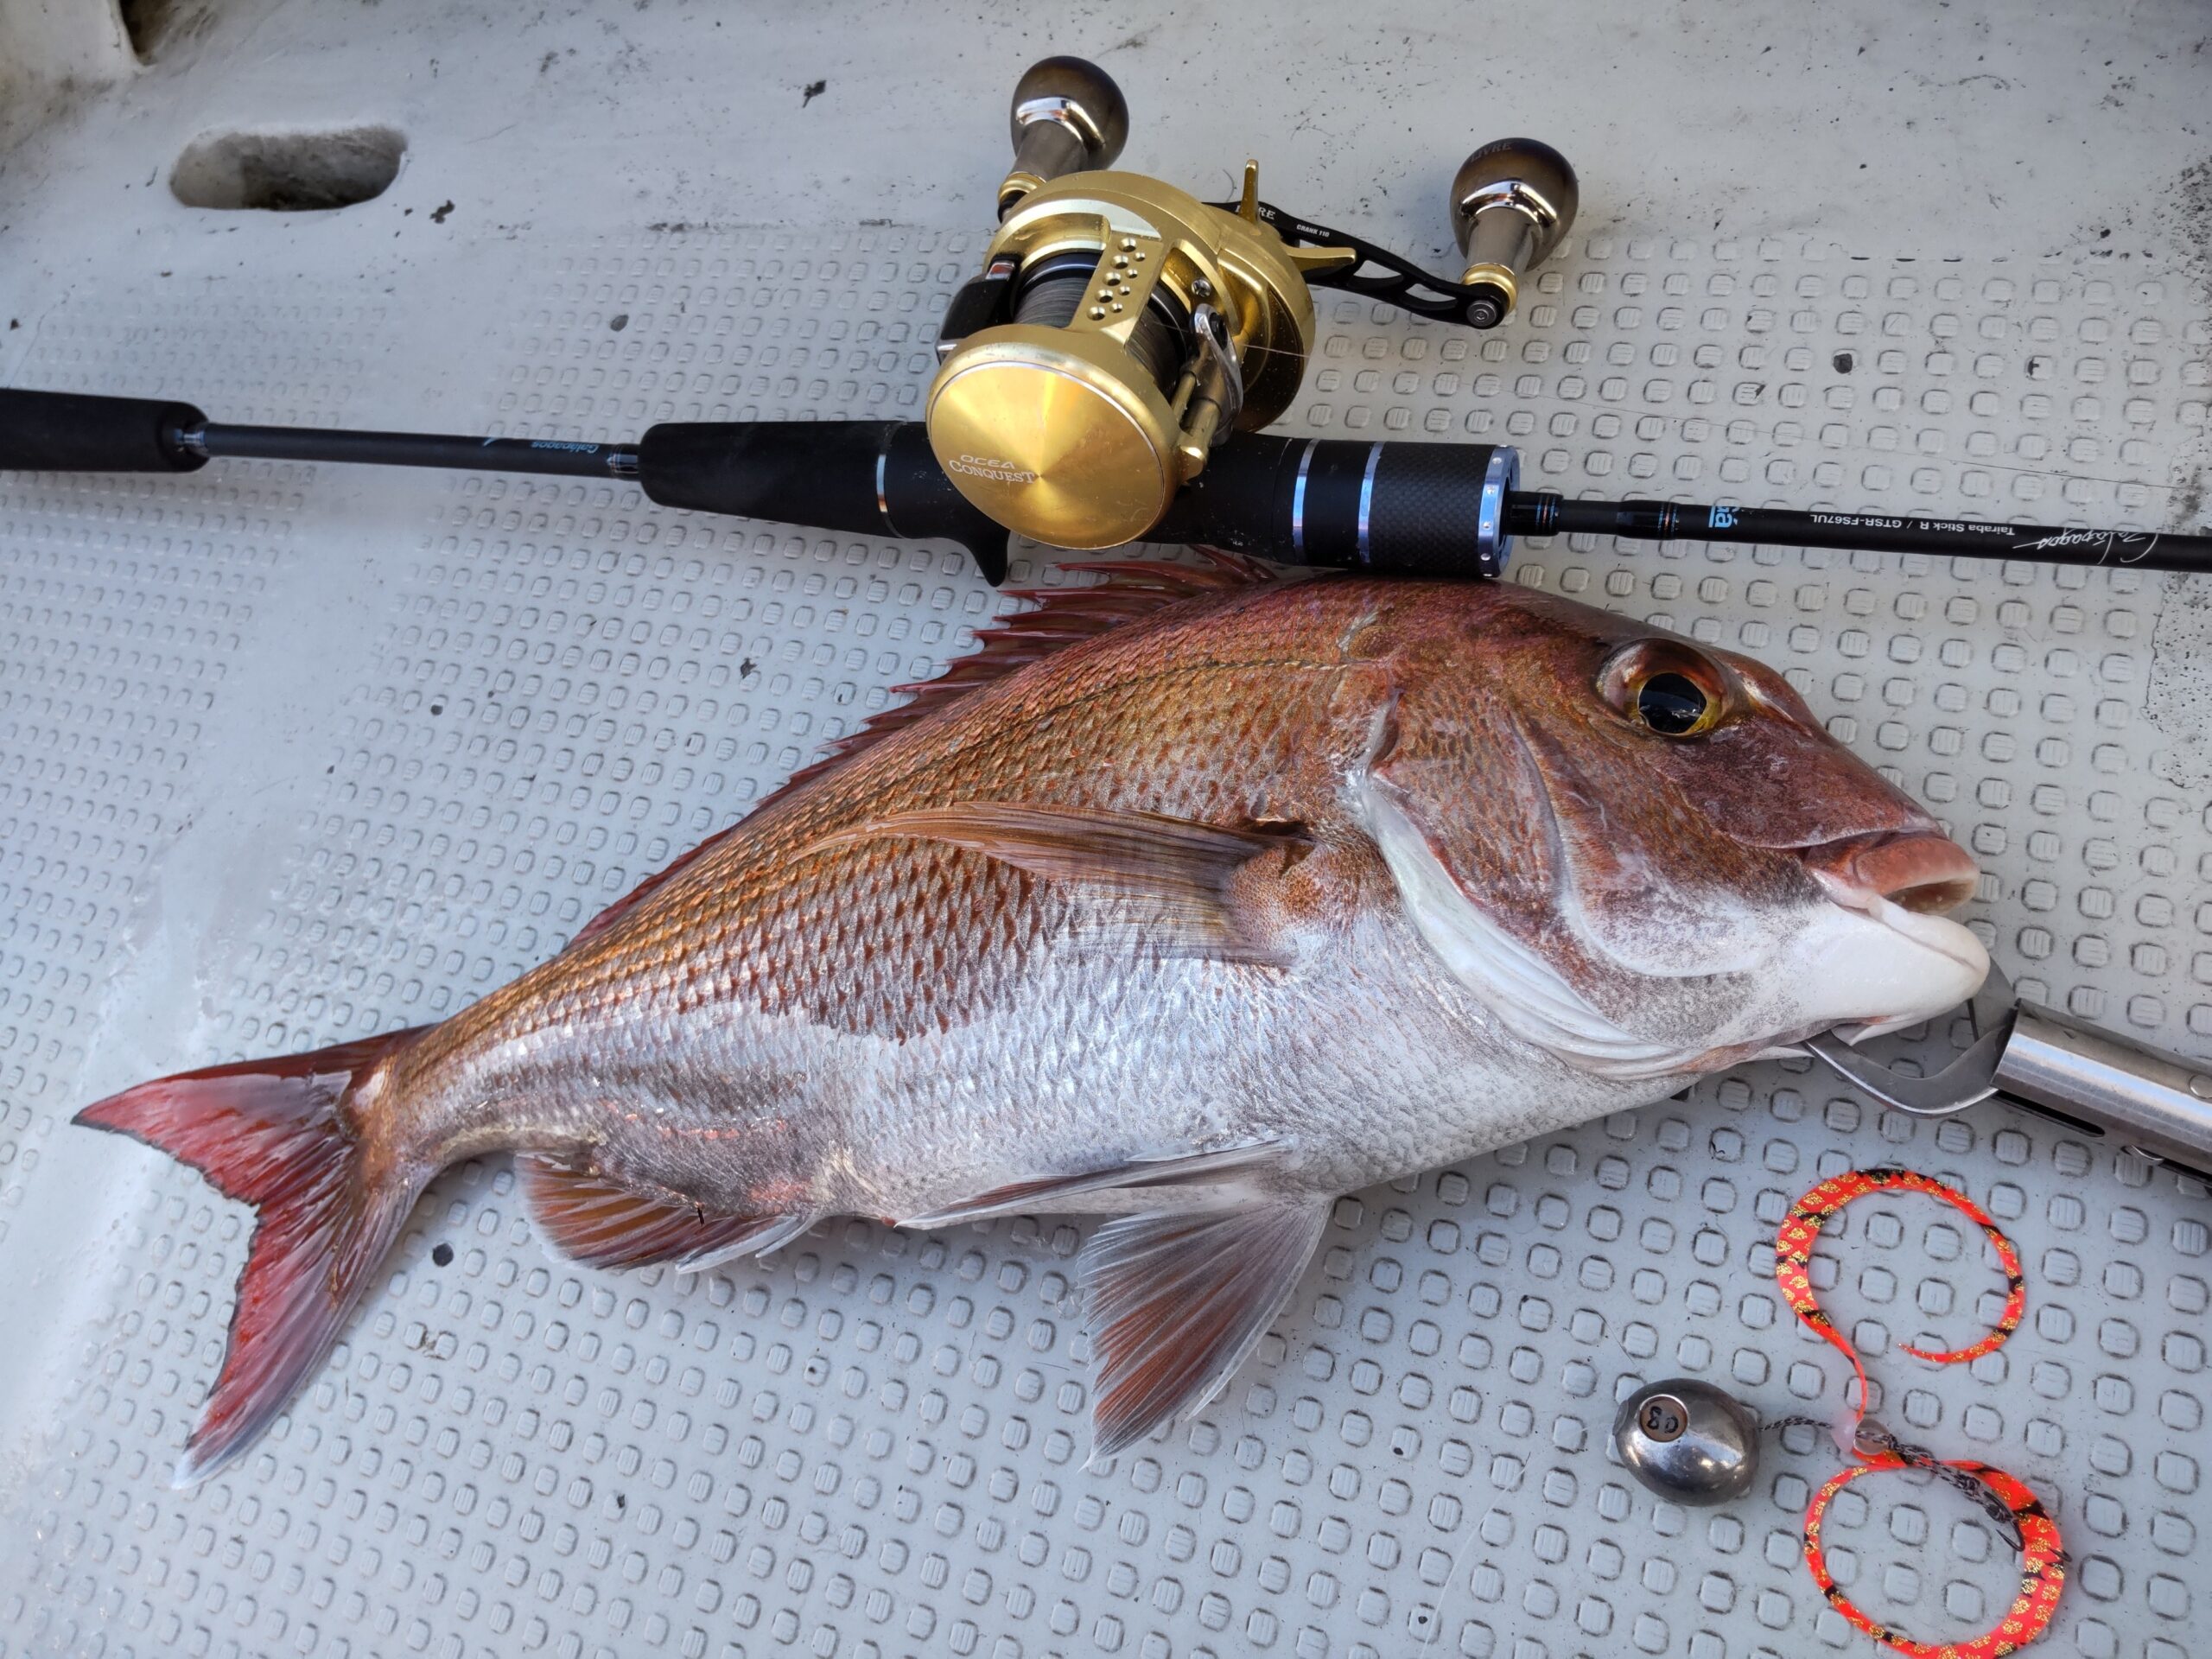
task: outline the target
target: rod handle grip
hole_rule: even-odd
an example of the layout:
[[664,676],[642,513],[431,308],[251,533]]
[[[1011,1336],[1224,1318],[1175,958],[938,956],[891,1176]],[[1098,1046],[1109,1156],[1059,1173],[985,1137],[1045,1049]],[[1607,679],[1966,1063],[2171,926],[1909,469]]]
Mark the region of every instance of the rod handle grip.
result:
[[1510,448],[1479,444],[1294,438],[1239,434],[1213,449],[1202,473],[1185,486],[1146,540],[1212,544],[1276,561],[1406,576],[1496,577],[1503,573],[1512,543],[1504,522],[1508,494],[1517,486],[1517,457]]
[[669,423],[650,427],[638,446],[638,482],[649,499],[665,505],[872,536],[953,541],[968,549],[986,580],[996,586],[1007,574],[1007,532],[957,493],[935,460],[921,423],[830,421],[826,422]]
[[207,457],[183,449],[175,440],[176,431],[204,423],[206,416],[192,405],[180,402],[18,389],[0,389],[0,469],[66,472],[191,472],[204,465]]

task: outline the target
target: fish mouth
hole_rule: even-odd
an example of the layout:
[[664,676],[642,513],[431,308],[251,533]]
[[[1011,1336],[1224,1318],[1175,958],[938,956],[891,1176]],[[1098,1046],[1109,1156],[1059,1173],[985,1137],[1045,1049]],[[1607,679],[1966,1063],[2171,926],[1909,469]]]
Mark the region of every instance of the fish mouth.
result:
[[1857,836],[1802,850],[1801,855],[1808,871],[1836,902],[1852,909],[1872,911],[1876,900],[1915,915],[1938,916],[1958,907],[1975,893],[1980,871],[1969,855],[1942,832],[1930,830]]
[[1906,982],[1887,986],[1892,1013],[1845,1020],[1830,1027],[1847,1043],[1915,1024],[1974,994],[1988,970],[1987,953],[1972,931],[1944,915],[1974,896],[1980,874],[1971,855],[1940,831],[1929,829],[1847,837],[1801,851],[1805,867],[1836,906],[1860,914],[1936,958],[1921,957],[1927,967]]

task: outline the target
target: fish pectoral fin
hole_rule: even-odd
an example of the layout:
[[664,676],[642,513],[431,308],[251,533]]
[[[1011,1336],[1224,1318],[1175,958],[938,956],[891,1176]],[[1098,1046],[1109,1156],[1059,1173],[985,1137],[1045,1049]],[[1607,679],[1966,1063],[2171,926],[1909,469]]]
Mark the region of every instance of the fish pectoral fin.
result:
[[1146,1213],[1114,1221],[1097,1230],[1078,1260],[1078,1279],[1086,1294],[1086,1322],[1098,1370],[1093,1400],[1093,1464],[1135,1443],[1169,1420],[1192,1415],[1211,1401],[1268,1327],[1290,1295],[1320,1238],[1331,1200],[1255,1194],[1248,1205]]
[[671,1262],[683,1271],[698,1271],[737,1256],[765,1253],[802,1234],[816,1217],[807,1213],[734,1213],[709,1209],[679,1193],[604,1171],[591,1163],[526,1153],[517,1157],[517,1166],[528,1204],[549,1248],[567,1259],[598,1268],[628,1268]]
[[1078,883],[1154,901],[1160,912],[1146,920],[1147,935],[1176,954],[1279,964],[1283,956],[1241,912],[1230,887],[1236,875],[1255,860],[1272,852],[1294,863],[1313,843],[1299,824],[1236,829],[1149,813],[1107,811],[1014,802],[978,802],[895,813],[836,832],[820,845],[893,836],[914,837],[968,849],[1045,880]]
[[1140,1190],[1230,1180],[1277,1160],[1285,1143],[1272,1138],[1215,1151],[1131,1159],[1112,1166],[1077,1174],[1043,1176],[1015,1181],[924,1214],[900,1219],[899,1227],[918,1230],[942,1228],[1052,1206],[1055,1201],[1077,1194],[1113,1189]]

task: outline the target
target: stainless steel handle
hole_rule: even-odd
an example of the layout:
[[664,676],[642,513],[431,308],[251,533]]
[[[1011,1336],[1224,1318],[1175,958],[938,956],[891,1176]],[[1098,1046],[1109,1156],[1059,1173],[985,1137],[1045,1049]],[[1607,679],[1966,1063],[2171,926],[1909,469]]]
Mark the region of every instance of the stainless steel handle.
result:
[[2024,1001],[1996,1070],[1994,1083],[2002,1092],[2096,1128],[2119,1145],[2199,1174],[2212,1170],[2212,1063],[2193,1062]]

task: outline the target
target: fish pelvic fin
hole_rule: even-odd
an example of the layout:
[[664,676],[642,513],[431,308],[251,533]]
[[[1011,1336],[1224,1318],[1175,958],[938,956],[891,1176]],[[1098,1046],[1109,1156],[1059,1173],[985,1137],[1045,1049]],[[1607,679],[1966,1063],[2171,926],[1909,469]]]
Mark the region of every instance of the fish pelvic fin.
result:
[[233,1462],[265,1431],[326,1357],[387,1252],[432,1170],[372,1172],[344,1106],[358,1084],[423,1028],[416,1027],[302,1054],[217,1066],[144,1083],[87,1107],[73,1121],[136,1138],[201,1173],[224,1196],[255,1207],[257,1218],[231,1321],[224,1362],[174,1477],[178,1489],[192,1487]]
[[1112,1221],[1096,1232],[1079,1260],[1077,1269],[1097,1370],[1092,1405],[1093,1446],[1088,1464],[1095,1466],[1172,1421],[1197,1414],[1216,1396],[1268,1329],[1290,1296],[1320,1239],[1332,1202],[1327,1197],[1255,1195],[1249,1204],[1152,1212]]
[[604,1270],[638,1268],[668,1262],[683,1271],[699,1272],[737,1257],[768,1253],[803,1234],[817,1217],[810,1211],[739,1213],[719,1211],[678,1192],[602,1169],[588,1157],[566,1158],[526,1153],[517,1159],[518,1173],[536,1223],[550,1249],[567,1260]]
[[1244,868],[1268,853],[1293,863],[1313,845],[1303,827],[1289,824],[1249,829],[1230,828],[1144,812],[1118,812],[1014,802],[976,802],[893,813],[832,834],[821,845],[899,836],[950,844],[1005,862],[1043,880],[1071,882],[1148,901],[1140,929],[1165,955],[1284,966],[1285,951],[1236,901],[1233,880]]

